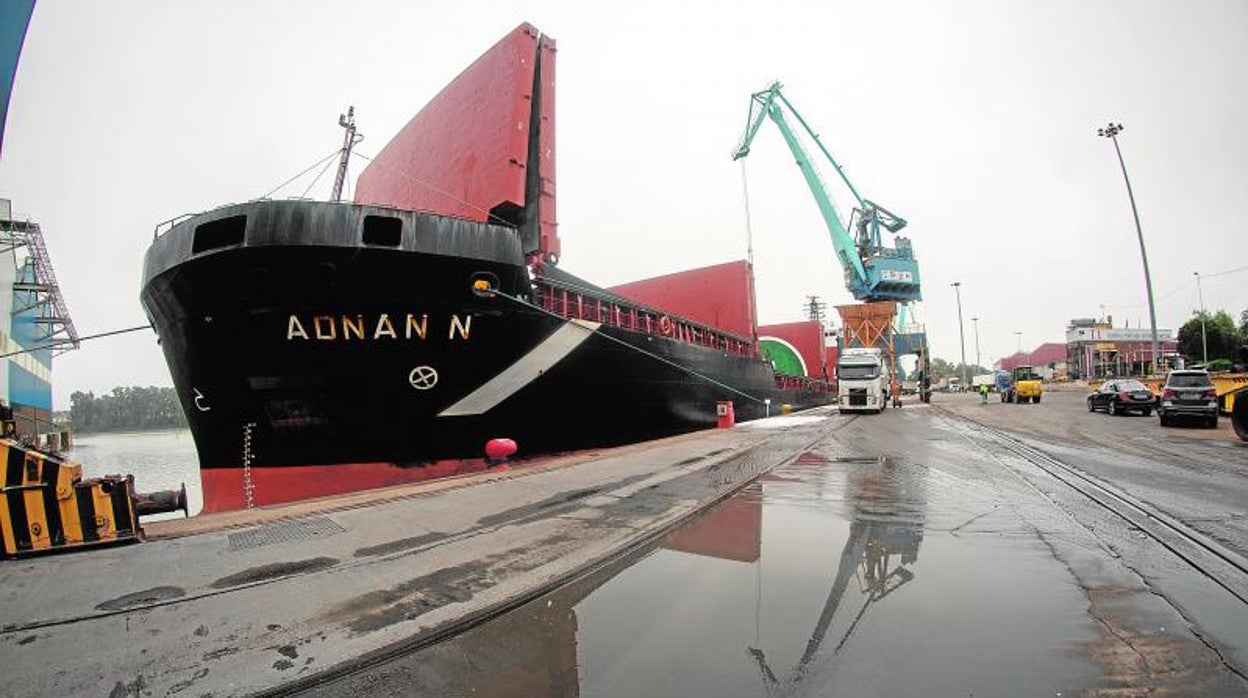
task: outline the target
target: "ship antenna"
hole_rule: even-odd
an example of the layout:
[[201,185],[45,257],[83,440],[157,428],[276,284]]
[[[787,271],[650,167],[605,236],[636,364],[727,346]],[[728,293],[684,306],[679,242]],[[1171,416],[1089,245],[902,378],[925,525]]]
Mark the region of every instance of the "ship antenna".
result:
[[345,131],[343,145],[340,151],[340,159],[332,191],[331,201],[338,202],[342,200],[342,193],[345,182],[348,164],[353,146],[364,139],[362,134],[357,134],[354,118],[354,106],[349,106],[347,113],[339,117],[339,124]]

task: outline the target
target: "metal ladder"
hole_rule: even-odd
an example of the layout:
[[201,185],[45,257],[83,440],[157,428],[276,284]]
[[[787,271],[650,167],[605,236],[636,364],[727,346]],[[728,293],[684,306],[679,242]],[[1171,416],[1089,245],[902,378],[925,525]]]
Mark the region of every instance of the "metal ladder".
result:
[[[80,340],[61,293],[41,229],[38,224],[30,221],[9,220],[5,222],[15,244],[23,242],[27,245],[35,273],[33,283],[18,283],[14,285],[15,290],[26,290],[45,295],[40,302],[28,307],[43,305],[45,309],[40,315],[38,321],[49,326],[46,339],[50,339],[63,330],[67,338],[58,344],[57,353],[79,348]],[[52,312],[48,313],[46,309],[50,304]]]

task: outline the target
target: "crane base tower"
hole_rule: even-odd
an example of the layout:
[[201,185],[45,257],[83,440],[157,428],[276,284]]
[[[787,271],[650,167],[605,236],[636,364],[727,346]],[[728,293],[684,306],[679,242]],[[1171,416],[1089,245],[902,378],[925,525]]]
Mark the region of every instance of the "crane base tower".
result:
[[920,329],[905,328],[911,331],[898,331],[896,323],[898,303],[891,301],[876,301],[864,303],[835,306],[841,318],[842,328],[837,336],[838,348],[842,350],[855,347],[879,348],[893,375],[897,377],[897,360],[899,356],[914,355],[918,357],[917,367],[920,396],[924,402],[930,402],[930,373],[928,365],[929,359],[925,332]]

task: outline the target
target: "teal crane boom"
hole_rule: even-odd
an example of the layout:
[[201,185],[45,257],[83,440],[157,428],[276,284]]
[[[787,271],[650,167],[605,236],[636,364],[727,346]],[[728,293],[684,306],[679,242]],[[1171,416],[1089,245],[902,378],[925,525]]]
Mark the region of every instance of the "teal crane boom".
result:
[[[844,270],[846,285],[855,299],[869,301],[891,300],[906,304],[921,299],[918,266],[908,239],[898,236],[894,247],[885,245],[881,236],[881,229],[894,234],[906,226],[906,221],[861,196],[842,168],[807,123],[784,95],[780,82],[774,82],[764,90],[753,94],[745,132],[733,155],[734,161],[746,157],[764,119],[769,117],[776,125],[793,155],[814,198],[830,234],[838,258]],[[856,205],[848,222],[844,222],[811,159],[785,116],[786,109],[810,137],[853,195]]]

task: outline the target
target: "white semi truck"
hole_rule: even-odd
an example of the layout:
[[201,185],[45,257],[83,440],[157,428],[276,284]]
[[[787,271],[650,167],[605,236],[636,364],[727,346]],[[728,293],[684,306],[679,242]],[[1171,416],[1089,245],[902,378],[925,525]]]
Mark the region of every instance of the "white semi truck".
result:
[[837,360],[836,369],[838,384],[838,408],[841,413],[861,411],[879,413],[886,407],[888,397],[889,379],[889,371],[883,359],[881,350],[877,348],[848,348],[843,350]]

